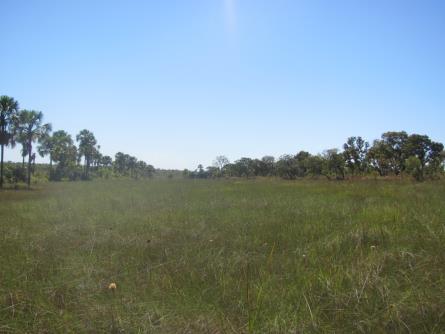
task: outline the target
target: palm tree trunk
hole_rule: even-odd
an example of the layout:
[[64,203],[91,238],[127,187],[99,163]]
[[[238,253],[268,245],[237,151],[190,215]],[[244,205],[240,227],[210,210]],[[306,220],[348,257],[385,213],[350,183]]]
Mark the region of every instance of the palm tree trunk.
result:
[[22,155],[22,169],[24,169],[25,165],[25,155]]
[[28,143],[28,164],[27,177],[27,181],[28,189],[30,188],[31,180],[31,155],[32,157],[31,150],[31,143]]
[[2,143],[1,148],[1,161],[0,166],[1,164],[0,170],[1,168],[0,175],[0,188],[3,188],[3,181],[4,165],[4,146]]

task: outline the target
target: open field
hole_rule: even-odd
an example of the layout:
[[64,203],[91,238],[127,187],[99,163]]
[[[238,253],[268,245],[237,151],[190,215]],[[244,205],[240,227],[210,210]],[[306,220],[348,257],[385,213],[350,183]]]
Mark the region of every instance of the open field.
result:
[[[173,180],[142,181],[120,180],[48,184],[31,191],[0,191],[0,333],[325,333],[445,333],[445,183],[419,183],[388,181],[326,182],[322,181],[234,180]],[[117,284],[117,290],[107,289],[111,281]]]

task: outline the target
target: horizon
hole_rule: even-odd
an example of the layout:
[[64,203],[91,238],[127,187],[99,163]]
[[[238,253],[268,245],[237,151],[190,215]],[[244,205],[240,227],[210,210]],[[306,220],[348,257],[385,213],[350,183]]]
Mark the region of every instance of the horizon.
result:
[[[6,15],[0,26],[6,32],[4,45],[13,45],[13,52],[3,52],[0,56],[3,71],[0,94],[14,97],[22,108],[42,111],[54,130],[65,130],[74,137],[83,129],[89,129],[95,134],[102,153],[113,157],[120,150],[161,169],[195,169],[198,164],[211,165],[216,156],[226,155],[232,162],[242,157],[259,158],[266,155],[296,154],[300,149],[315,154],[331,148],[340,148],[349,136],[361,136],[371,143],[386,131],[403,131],[428,135],[434,141],[445,142],[442,126],[445,120],[445,46],[443,42],[445,3],[438,1],[391,2],[377,1],[373,3],[342,1],[335,4],[324,1],[247,1],[234,0],[151,3],[132,1],[127,6],[115,1],[96,1],[92,3],[83,0],[75,3],[44,1],[26,4],[8,0],[2,6]],[[5,150],[5,161],[22,161],[17,148]],[[47,161],[38,155],[37,164]]]

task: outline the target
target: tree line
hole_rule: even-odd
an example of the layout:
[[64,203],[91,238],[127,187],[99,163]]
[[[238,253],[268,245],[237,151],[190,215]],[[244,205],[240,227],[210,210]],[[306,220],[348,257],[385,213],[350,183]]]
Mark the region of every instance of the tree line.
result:
[[420,182],[427,178],[434,179],[443,176],[444,170],[445,153],[443,144],[432,140],[427,135],[409,134],[404,131],[392,131],[385,133],[371,145],[361,137],[349,137],[343,146],[343,150],[335,149],[328,149],[321,154],[313,155],[305,151],[301,151],[294,155],[287,154],[282,156],[277,160],[272,156],[265,156],[260,159],[253,159],[244,157],[232,163],[224,156],[218,156],[212,166],[205,168],[200,164],[195,171],[183,170],[183,176],[191,178],[244,177],[265,176],[276,176],[286,179],[294,179],[306,177],[324,177],[331,179],[343,180],[349,177],[364,176],[397,176],[410,175]]
[[[385,133],[371,145],[360,136],[347,138],[342,150],[328,149],[321,154],[313,155],[305,151],[301,151],[294,155],[286,154],[277,159],[272,156],[265,156],[260,159],[243,157],[232,163],[224,156],[218,156],[212,166],[205,168],[200,164],[195,171],[183,170],[183,177],[195,178],[275,176],[287,179],[293,179],[307,177],[322,177],[341,180],[350,177],[375,175],[383,177],[409,175],[420,181],[428,178],[433,179],[443,176],[445,157],[444,144],[431,140],[427,135],[409,134],[404,131],[392,131]],[[4,152],[7,147],[21,146],[22,162],[21,166],[15,166],[7,172],[7,179],[11,182],[25,181],[30,186],[33,172],[35,168],[36,153],[43,157],[48,155],[49,161],[48,179],[52,181],[90,179],[92,173],[96,176],[122,175],[134,178],[145,177],[152,177],[155,171],[154,167],[130,155],[120,152],[114,158],[100,154],[100,148],[93,133],[86,129],[79,132],[74,138],[64,130],[52,131],[51,123],[43,123],[43,113],[39,111],[22,109],[14,98],[7,96],[0,96],[0,137],[1,155],[0,188],[4,183]]]
[[40,111],[20,109],[19,104],[14,98],[7,96],[0,96],[0,141],[1,151],[0,174],[0,188],[4,186],[5,173],[4,154],[5,148],[13,148],[19,144],[21,148],[22,162],[21,166],[15,166],[7,172],[9,181],[16,183],[24,180],[30,188],[32,174],[35,168],[36,152],[42,157],[49,156],[49,167],[48,174],[49,180],[58,181],[65,179],[74,180],[91,178],[91,171],[98,175],[107,175],[111,173],[135,178],[142,177],[152,177],[155,171],[154,167],[130,155],[119,152],[115,155],[115,159],[100,153],[100,148],[94,135],[91,131],[84,129],[77,134],[74,140],[70,134],[63,130],[53,132],[51,124],[43,122],[43,113]]

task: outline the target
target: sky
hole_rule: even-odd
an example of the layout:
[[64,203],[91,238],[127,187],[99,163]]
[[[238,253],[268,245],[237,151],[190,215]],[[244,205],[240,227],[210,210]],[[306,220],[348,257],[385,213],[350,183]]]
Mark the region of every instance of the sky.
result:
[[[64,129],[74,136],[82,129],[89,129],[95,134],[103,154],[112,155],[120,151],[130,154],[159,168],[195,169],[198,164],[211,165],[216,156],[225,155],[232,161],[244,157],[278,156],[305,150],[315,154],[330,148],[341,148],[347,137],[360,135],[371,142],[389,129],[429,135],[434,140],[445,143],[445,0],[409,0],[151,0],[0,0],[2,43],[0,55],[0,95],[9,95],[18,100],[21,108],[44,111],[45,121],[52,123],[54,130]],[[5,152],[5,160],[20,161],[19,149]]]

